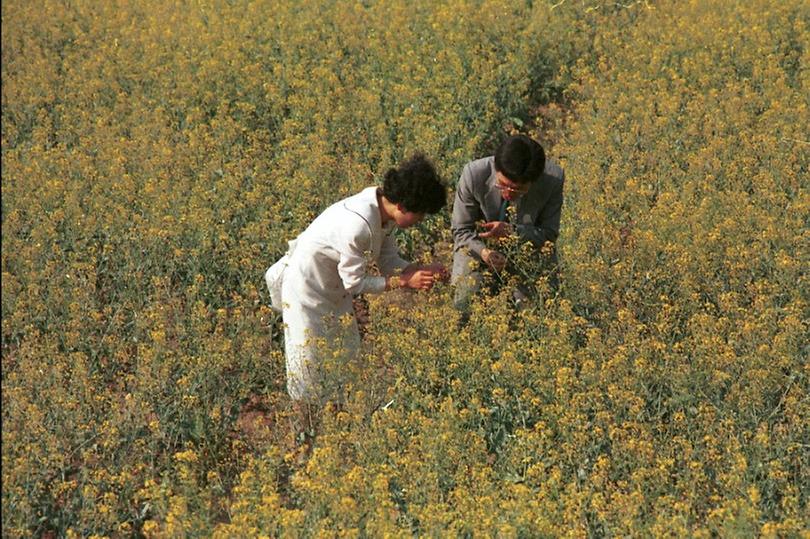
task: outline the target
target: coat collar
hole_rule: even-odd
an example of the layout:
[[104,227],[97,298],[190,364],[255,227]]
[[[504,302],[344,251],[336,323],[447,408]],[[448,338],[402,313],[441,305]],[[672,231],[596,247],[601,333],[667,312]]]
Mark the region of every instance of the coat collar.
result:
[[382,228],[379,201],[377,197],[378,186],[372,186],[364,189],[360,192],[344,200],[343,206],[348,210],[362,217],[368,224],[372,232],[381,230]]
[[490,173],[486,181],[487,190],[485,195],[490,206],[498,207],[501,203],[502,199],[500,191],[496,186],[496,173],[494,157],[489,157],[489,163]]

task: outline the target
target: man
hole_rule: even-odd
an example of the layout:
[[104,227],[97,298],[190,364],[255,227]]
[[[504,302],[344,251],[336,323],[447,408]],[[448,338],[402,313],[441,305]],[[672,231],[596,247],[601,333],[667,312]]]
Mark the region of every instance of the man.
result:
[[[446,190],[440,180],[432,163],[420,153],[398,166],[387,171],[382,187],[370,187],[329,207],[308,226],[290,246],[288,253],[266,271],[265,277],[274,308],[283,314],[288,393],[297,403],[312,403],[320,400],[324,389],[321,368],[323,350],[318,349],[318,339],[324,339],[333,346],[345,348],[350,353],[355,352],[361,343],[358,328],[353,318],[347,326],[338,321],[341,316],[353,313],[352,296],[367,293],[380,293],[395,288],[430,289],[435,281],[446,277],[446,271],[441,265],[417,265],[400,258],[393,234],[394,227],[407,228],[421,221],[428,213],[435,214],[446,204]],[[369,270],[376,265],[382,275],[373,275]]]
[[[496,272],[504,271],[508,266],[505,254],[486,244],[488,240],[502,238],[516,234],[520,240],[529,241],[548,268],[556,267],[556,253],[552,247],[558,236],[563,195],[564,173],[561,167],[545,159],[545,154],[541,145],[526,135],[509,136],[498,148],[495,155],[473,161],[465,165],[458,184],[452,214],[452,230],[454,238],[454,255],[451,281],[455,286],[455,306],[465,312],[473,295],[481,288],[482,270],[488,267]],[[525,286],[519,294],[523,300],[529,291]],[[556,286],[556,273],[551,269],[552,286]],[[482,221],[482,232],[475,228]]]

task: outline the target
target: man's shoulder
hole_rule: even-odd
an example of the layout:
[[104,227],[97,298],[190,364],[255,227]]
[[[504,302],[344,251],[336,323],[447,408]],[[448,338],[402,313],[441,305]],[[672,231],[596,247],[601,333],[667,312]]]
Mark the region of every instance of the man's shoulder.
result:
[[557,162],[551,159],[547,159],[545,165],[543,174],[544,178],[544,182],[556,186],[562,185],[564,181],[564,170]]
[[468,162],[464,167],[461,178],[461,181],[467,182],[476,185],[484,183],[490,176],[492,174],[494,158],[493,155]]

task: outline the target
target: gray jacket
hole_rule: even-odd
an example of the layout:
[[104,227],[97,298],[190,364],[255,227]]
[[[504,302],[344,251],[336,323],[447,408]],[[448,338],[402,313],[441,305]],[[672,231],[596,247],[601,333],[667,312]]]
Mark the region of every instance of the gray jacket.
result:
[[[464,168],[457,187],[453,208],[451,225],[454,238],[454,251],[468,249],[478,260],[485,244],[478,236],[476,229],[476,221],[498,221],[502,200],[500,192],[495,185],[495,174],[494,157],[490,156],[467,163]],[[531,242],[539,248],[547,241],[555,242],[558,236],[563,195],[564,171],[560,166],[547,159],[542,177],[531,184],[529,191],[517,200],[515,228],[520,237]]]

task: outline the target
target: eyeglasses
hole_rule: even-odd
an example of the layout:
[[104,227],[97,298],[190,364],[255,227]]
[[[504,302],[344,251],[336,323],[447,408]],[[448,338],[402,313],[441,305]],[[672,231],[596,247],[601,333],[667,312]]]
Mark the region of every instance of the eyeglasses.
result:
[[502,183],[498,180],[496,180],[495,185],[498,189],[509,192],[516,195],[523,195],[527,193],[530,188],[527,186],[522,186],[518,188],[513,187],[506,185]]

